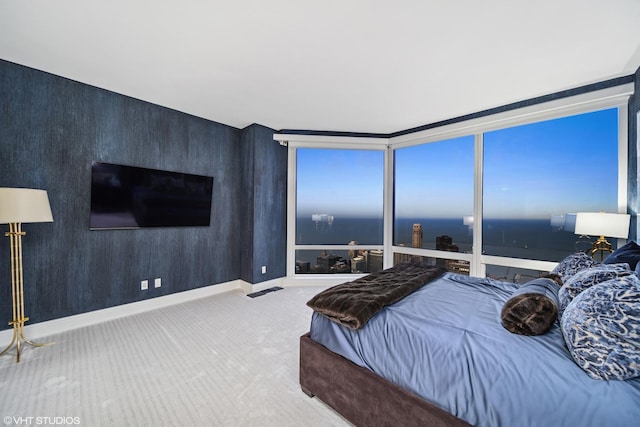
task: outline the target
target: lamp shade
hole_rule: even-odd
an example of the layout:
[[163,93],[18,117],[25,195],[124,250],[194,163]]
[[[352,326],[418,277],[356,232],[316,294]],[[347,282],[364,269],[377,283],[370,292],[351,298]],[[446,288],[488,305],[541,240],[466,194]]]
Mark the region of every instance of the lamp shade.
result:
[[580,212],[576,214],[575,227],[575,234],[582,235],[601,236],[619,238],[627,238],[629,233],[630,215],[626,214],[604,213],[598,213]]
[[22,188],[0,188],[0,224],[17,223],[53,222],[52,214],[46,190]]

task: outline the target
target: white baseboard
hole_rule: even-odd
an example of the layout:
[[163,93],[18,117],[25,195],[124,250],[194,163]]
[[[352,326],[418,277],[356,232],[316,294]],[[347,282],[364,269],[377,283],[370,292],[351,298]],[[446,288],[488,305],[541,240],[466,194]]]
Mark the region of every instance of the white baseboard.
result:
[[273,279],[255,284],[251,284],[247,282],[240,280],[240,287],[246,294],[263,290],[271,287],[278,286],[282,286],[284,278]]
[[[245,294],[281,285],[282,279],[275,279],[253,285],[240,279],[223,283],[167,295],[149,299],[79,314],[38,323],[25,325],[25,334],[29,340],[45,337],[72,330],[164,307],[235,290],[242,290]],[[12,339],[13,329],[0,330],[0,343],[8,342]]]

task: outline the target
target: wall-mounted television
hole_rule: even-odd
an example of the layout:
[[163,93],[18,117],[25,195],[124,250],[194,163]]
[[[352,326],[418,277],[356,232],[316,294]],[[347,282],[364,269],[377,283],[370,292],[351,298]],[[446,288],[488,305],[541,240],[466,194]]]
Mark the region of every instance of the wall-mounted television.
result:
[[91,230],[108,229],[121,229],[157,227],[210,226],[213,182],[214,177],[98,162],[91,162],[91,195],[90,226]]

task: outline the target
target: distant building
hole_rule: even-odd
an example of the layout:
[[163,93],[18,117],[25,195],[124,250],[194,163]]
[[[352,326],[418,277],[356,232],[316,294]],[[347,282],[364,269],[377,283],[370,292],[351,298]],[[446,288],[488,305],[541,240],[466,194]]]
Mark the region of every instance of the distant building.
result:
[[[394,252],[394,260],[393,264],[396,265],[402,263],[404,263],[411,262],[412,258],[412,255],[408,254]],[[402,244],[397,245],[403,247],[406,245]]]
[[329,273],[332,268],[337,262],[342,260],[342,257],[332,254],[328,254],[327,255],[325,251],[322,255],[317,257],[317,264],[316,266],[320,273]]
[[340,257],[337,257],[340,259],[335,262],[331,268],[330,267],[329,273],[350,273],[351,269],[350,262],[347,261]]
[[369,268],[369,272],[372,273],[379,271],[383,269],[383,250],[372,250],[368,252],[368,257],[367,261]]
[[[413,224],[412,239],[412,248],[423,248],[423,229],[421,224]],[[410,262],[417,264],[421,264],[423,261],[423,257],[418,255],[414,255],[410,257]]]
[[447,271],[460,274],[470,275],[470,264],[468,261],[460,260],[447,260],[446,267]]
[[453,252],[459,252],[458,246],[454,244],[451,237],[446,235],[436,236],[436,250],[439,250]]
[[350,259],[351,263],[351,272],[354,273],[360,273],[365,272],[367,268],[366,261],[364,256],[359,255]]
[[422,225],[420,224],[413,224],[412,241],[412,247],[415,248],[422,248],[423,246],[423,232]]
[[[458,260],[452,260],[442,259],[438,258],[436,264],[442,266],[444,266],[448,271],[461,274],[470,275],[470,264],[468,261]],[[449,235],[436,236],[436,248],[437,250],[453,252],[459,252],[459,247],[455,244]]]
[[310,272],[310,262],[308,261],[300,260],[296,260],[295,267],[296,273],[299,274],[305,274]]
[[[351,259],[360,255],[360,251],[356,249],[352,249],[348,252],[350,260]],[[358,245],[358,242],[353,240],[347,244],[351,246]]]

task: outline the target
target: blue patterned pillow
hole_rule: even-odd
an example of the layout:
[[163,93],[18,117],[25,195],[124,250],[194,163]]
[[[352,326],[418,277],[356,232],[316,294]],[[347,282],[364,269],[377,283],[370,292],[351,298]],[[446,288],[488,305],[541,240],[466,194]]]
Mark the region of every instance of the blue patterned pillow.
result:
[[615,278],[627,276],[633,273],[629,268],[627,263],[620,264],[598,265],[598,266],[581,270],[568,278],[558,292],[559,308],[559,316],[561,317],[568,304],[579,294],[583,291],[592,286]]
[[561,321],[561,329],[568,348],[575,362],[593,379],[614,380],[623,380],[640,376],[640,278],[634,274],[595,285],[579,294],[567,307]]
[[564,282],[578,271],[595,266],[597,264],[595,260],[584,252],[578,252],[568,256],[561,261],[559,263],[551,272],[552,274],[556,274],[560,276],[563,282]]

